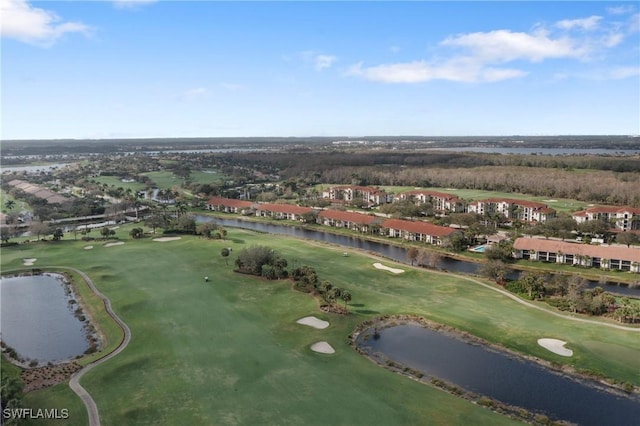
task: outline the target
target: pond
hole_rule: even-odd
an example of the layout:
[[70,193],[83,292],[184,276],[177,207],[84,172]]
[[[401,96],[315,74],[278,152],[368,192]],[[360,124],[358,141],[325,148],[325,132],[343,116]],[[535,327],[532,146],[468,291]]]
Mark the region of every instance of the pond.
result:
[[539,365],[481,345],[471,344],[450,333],[432,330],[417,324],[409,323],[376,330],[380,338],[374,338],[374,330],[368,329],[361,333],[356,340],[356,345],[367,354],[380,353],[394,361],[423,372],[426,376],[423,380],[433,377],[446,381],[474,393],[486,396],[509,405],[525,408],[530,411],[543,414],[554,420],[563,420],[583,425],[595,425],[616,424],[625,425],[636,424],[640,416],[640,398],[619,395],[609,392],[600,384],[572,379]]
[[[338,235],[318,229],[311,230],[298,227],[269,223],[248,221],[235,218],[223,218],[201,215],[197,215],[196,220],[200,222],[212,222],[227,227],[235,227],[273,234],[277,234],[309,239],[358,249],[374,253],[399,262],[407,263],[407,249],[401,246],[368,240],[354,236]],[[441,256],[435,268],[441,270],[474,275],[480,275],[479,271],[482,264],[478,263]],[[640,287],[633,288],[626,285],[607,281],[605,290],[611,293],[633,297],[640,297]],[[512,269],[507,275],[506,279],[513,280],[518,279],[520,272]],[[604,285],[596,281],[589,281],[587,285],[591,288]]]
[[71,286],[67,284],[63,276],[58,274],[42,274],[44,275],[5,277],[0,278],[0,330],[2,341],[17,352],[24,360],[37,360],[40,365],[50,362],[55,363],[69,360],[83,354],[88,349],[89,345],[84,325],[73,312],[79,307],[77,303],[71,303],[74,298]]

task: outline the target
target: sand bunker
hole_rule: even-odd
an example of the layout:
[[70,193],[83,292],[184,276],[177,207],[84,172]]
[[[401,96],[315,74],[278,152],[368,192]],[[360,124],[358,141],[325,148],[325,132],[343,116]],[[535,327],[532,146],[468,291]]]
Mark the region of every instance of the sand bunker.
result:
[[395,274],[398,274],[404,272],[404,270],[400,269],[392,268],[385,266],[380,263],[374,263],[373,266],[377,269],[385,270],[391,272]]
[[26,258],[24,259],[23,260],[23,265],[26,266],[31,266],[36,262],[37,258]]
[[331,345],[324,341],[319,342],[315,343],[311,346],[311,350],[315,352],[327,354],[331,354],[335,353],[335,351],[332,347]]
[[557,202],[557,200],[553,199],[549,199],[547,200],[543,200],[543,202],[548,202],[550,203]]
[[109,247],[122,245],[126,244],[123,242],[115,242],[111,243],[108,243],[103,246],[105,247]]
[[539,345],[552,352],[559,355],[569,357],[573,355],[573,351],[569,349],[563,348],[566,342],[556,339],[546,338],[542,338],[537,341]]
[[83,247],[85,250],[89,250],[94,248],[92,247],[94,246],[91,245]]
[[296,321],[299,324],[305,325],[318,329],[324,329],[328,327],[330,325],[329,322],[321,320],[313,316],[309,316],[300,319]]
[[163,242],[179,240],[182,238],[180,237],[161,237],[159,238],[154,238],[153,241]]

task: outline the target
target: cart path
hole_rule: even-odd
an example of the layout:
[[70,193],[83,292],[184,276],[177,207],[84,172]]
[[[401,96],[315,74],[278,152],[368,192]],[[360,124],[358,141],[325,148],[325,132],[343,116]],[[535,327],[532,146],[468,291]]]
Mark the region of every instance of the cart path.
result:
[[69,382],[70,387],[80,398],[83,402],[87,410],[90,426],[100,426],[100,419],[97,405],[89,393],[81,386],[79,382],[83,375],[89,371],[94,367],[114,357],[124,350],[128,344],[131,338],[131,333],[129,327],[112,311],[110,300],[99,291],[87,274],[75,268],[69,267],[55,267],[55,268],[72,270],[80,275],[84,280],[89,288],[103,301],[107,314],[116,322],[123,332],[123,338],[114,350],[102,357],[86,365],[80,370],[73,374]]

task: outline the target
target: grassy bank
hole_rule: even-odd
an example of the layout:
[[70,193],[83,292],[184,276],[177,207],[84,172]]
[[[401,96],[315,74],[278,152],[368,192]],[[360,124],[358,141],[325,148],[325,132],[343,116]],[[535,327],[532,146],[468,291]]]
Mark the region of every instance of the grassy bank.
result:
[[[186,237],[172,242],[128,239],[128,226],[117,230],[124,245],[109,247],[95,241],[91,250],[82,249],[87,244],[79,241],[22,245],[2,250],[2,270],[21,267],[23,257],[37,258],[35,266],[74,266],[88,273],[132,331],[132,341],[122,354],[89,372],[82,382],[99,406],[102,424],[421,424],[511,424],[511,420],[470,403],[378,367],[351,349],[346,338],[357,324],[380,314],[415,314],[462,329],[486,340],[557,363],[565,363],[621,381],[640,385],[640,334],[570,321],[520,305],[501,294],[460,277],[408,268],[398,276],[372,267],[375,259],[346,249],[230,228],[227,241]],[[293,265],[312,265],[321,277],[352,293],[351,316],[322,313],[311,296],[293,291],[289,282],[271,282],[233,273],[231,265],[237,251],[254,244],[267,245],[281,253]],[[78,400],[65,385],[27,395],[27,401],[33,408],[53,403],[60,408],[77,406]],[[539,337],[554,337],[567,341],[575,356],[567,360],[538,346],[536,342]],[[312,314],[332,324],[322,331],[294,323],[298,318]],[[318,341],[327,341],[337,350],[333,356],[312,352],[309,346]],[[219,253],[222,247],[233,247],[228,267]],[[82,408],[72,410],[74,424],[84,424]]]

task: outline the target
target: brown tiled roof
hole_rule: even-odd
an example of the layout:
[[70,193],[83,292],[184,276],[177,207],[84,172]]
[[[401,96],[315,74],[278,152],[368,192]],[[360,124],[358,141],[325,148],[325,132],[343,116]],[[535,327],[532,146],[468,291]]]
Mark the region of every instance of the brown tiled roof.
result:
[[513,247],[519,250],[531,250],[555,253],[561,252],[565,254],[581,255],[585,256],[612,259],[634,261],[640,262],[640,248],[617,246],[601,246],[585,244],[581,244],[555,240],[551,240],[532,238],[519,238],[515,240]]
[[234,199],[225,198],[221,197],[211,197],[208,203],[210,205],[216,205],[228,207],[239,208],[247,208],[251,207],[254,203],[250,201]]
[[378,218],[370,215],[352,212],[346,212],[338,210],[322,210],[317,216],[321,218],[326,218],[338,220],[360,224],[370,224],[375,222]]
[[587,215],[587,211],[585,210],[581,210],[572,213],[572,216],[577,217],[575,216],[586,217]]
[[401,230],[416,233],[440,237],[449,235],[456,231],[455,229],[436,225],[427,222],[417,221],[410,221],[398,219],[387,219],[382,222],[382,228]]
[[587,213],[622,213],[627,212],[635,214],[640,214],[640,208],[635,208],[624,206],[626,207],[610,206],[598,206],[596,207],[591,207],[586,210]]
[[299,215],[311,212],[314,210],[308,207],[304,207],[286,204],[272,204],[266,203],[264,204],[260,204],[255,207],[259,210],[261,210],[282,213],[294,214]]

